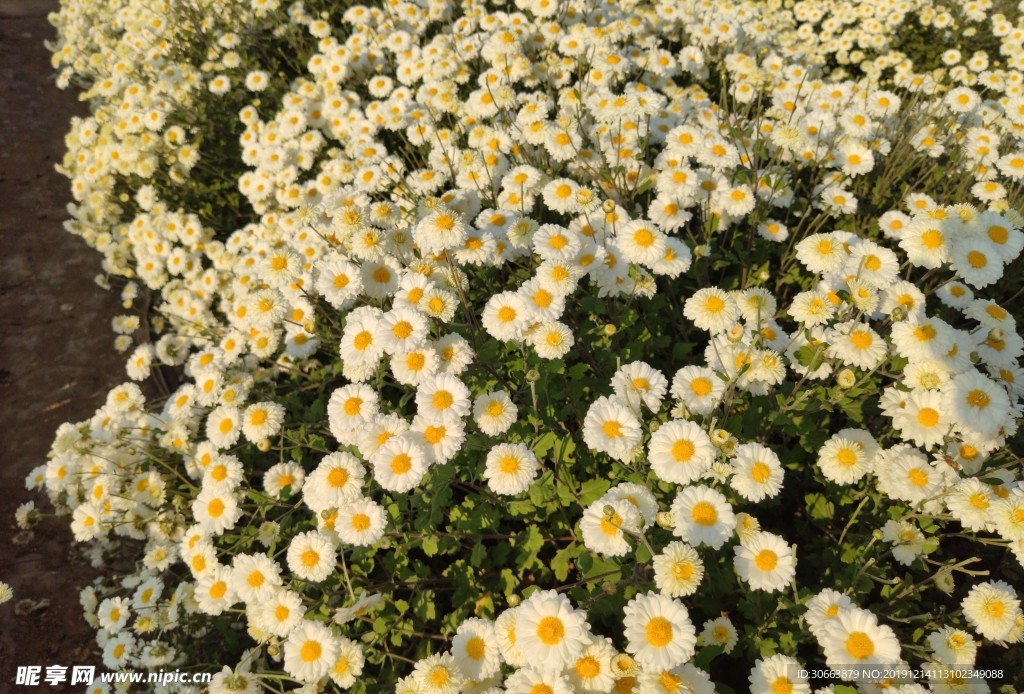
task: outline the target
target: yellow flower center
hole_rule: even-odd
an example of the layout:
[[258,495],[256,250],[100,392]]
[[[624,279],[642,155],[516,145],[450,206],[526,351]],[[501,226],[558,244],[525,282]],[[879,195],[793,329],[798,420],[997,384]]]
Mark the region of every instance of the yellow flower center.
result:
[[552,646],[560,643],[564,636],[565,632],[564,626],[562,622],[559,618],[552,616],[548,616],[541,619],[537,627],[536,632],[537,636],[545,645]]
[[666,646],[672,641],[673,635],[673,628],[671,623],[666,619],[662,617],[655,617],[649,621],[645,628],[645,635],[648,643],[656,647],[661,648]]
[[709,526],[714,525],[717,521],[718,515],[714,506],[710,502],[702,501],[694,505],[691,512],[692,517],[695,523],[704,526]]

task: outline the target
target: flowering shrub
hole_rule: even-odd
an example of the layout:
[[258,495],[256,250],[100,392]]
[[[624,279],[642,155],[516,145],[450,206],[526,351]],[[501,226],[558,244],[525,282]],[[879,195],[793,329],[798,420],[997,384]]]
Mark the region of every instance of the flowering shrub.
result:
[[[807,692],[831,681],[802,675],[801,668],[976,666],[1021,673],[1024,486],[1012,442],[1024,392],[1023,343],[1010,310],[1018,297],[1024,167],[1024,21],[996,12],[989,0],[945,7],[922,0],[872,3],[522,0],[392,1],[375,6],[265,0],[64,0],[53,57],[63,85],[81,84],[92,115],[73,121],[63,167],[75,195],[67,228],[97,248],[132,314],[114,322],[131,381],[113,389],[93,419],[60,428],[47,464],[31,474],[100,563],[128,567],[82,592],[107,667],[220,667],[211,691],[586,692]],[[856,684],[863,690],[987,691],[987,683],[934,670],[929,677]],[[131,335],[144,320],[160,337],[133,347]],[[148,399],[135,382],[153,378],[172,386]]]

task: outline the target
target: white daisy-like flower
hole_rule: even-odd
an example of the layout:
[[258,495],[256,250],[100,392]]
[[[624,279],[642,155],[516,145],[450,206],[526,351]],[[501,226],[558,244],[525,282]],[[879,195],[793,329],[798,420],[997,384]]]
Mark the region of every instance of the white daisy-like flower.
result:
[[306,621],[292,631],[284,643],[284,669],[290,675],[303,682],[312,683],[327,675],[335,664],[340,649],[339,644],[328,628],[316,622]]
[[493,622],[477,618],[468,618],[460,624],[453,639],[451,652],[460,671],[469,679],[475,681],[485,680],[498,672],[502,663]]
[[755,590],[776,591],[783,590],[795,577],[795,551],[779,536],[762,531],[746,539],[743,544],[735,547],[734,567],[740,578],[745,581]]
[[242,513],[235,496],[231,491],[218,488],[203,488],[193,502],[192,507],[193,516],[205,532],[214,535],[220,535],[235,526]]
[[574,608],[566,596],[548,590],[535,592],[517,608],[515,645],[523,654],[527,662],[542,670],[558,672],[572,665],[591,639],[585,613]]
[[710,468],[716,457],[716,451],[707,433],[696,423],[686,420],[673,420],[662,425],[652,434],[648,447],[648,458],[654,472],[663,480],[679,484],[689,484],[701,478]]
[[940,663],[951,665],[971,666],[976,662],[978,643],[969,632],[950,626],[945,626],[927,636],[926,641],[933,652],[935,659]]
[[695,652],[696,631],[682,602],[653,592],[635,596],[625,607],[623,623],[627,644],[626,649],[645,670],[668,670],[689,660]]
[[710,368],[693,365],[679,369],[674,376],[671,388],[672,395],[680,400],[687,410],[696,414],[708,414],[719,404],[725,389],[725,383]]
[[242,432],[240,412],[236,406],[223,405],[212,410],[207,417],[206,434],[210,442],[219,449],[227,449],[234,445],[238,440]]
[[496,493],[506,495],[515,495],[523,493],[529,488],[536,476],[539,466],[537,459],[533,452],[523,443],[514,443],[510,444],[499,444],[491,449],[486,456],[484,475],[489,487]]
[[828,344],[825,354],[842,360],[846,363],[862,369],[869,370],[879,366],[884,360],[887,354],[887,346],[884,339],[867,324],[851,321],[834,326],[826,332],[826,340]]
[[845,667],[858,666],[893,665],[900,662],[900,644],[893,631],[887,626],[878,624],[877,619],[871,612],[851,606],[840,611],[834,619],[830,620],[819,638],[829,666]]
[[856,430],[846,429],[832,436],[819,450],[817,464],[826,478],[838,484],[853,484],[863,478],[871,469],[878,446],[870,434]]
[[738,632],[729,617],[725,616],[706,621],[699,636],[701,641],[705,645],[716,645],[722,647],[724,653],[728,654],[732,652],[738,642]]
[[292,539],[287,552],[287,563],[291,572],[304,580],[315,582],[321,582],[333,573],[336,561],[336,551],[329,538],[324,534],[318,531],[308,531],[297,535]]
[[307,479],[302,490],[304,501],[313,511],[318,513],[327,509],[340,507],[345,503],[360,496],[365,470],[357,458],[350,453],[341,451],[325,456]]
[[758,659],[751,670],[748,680],[750,685],[751,694],[776,694],[780,692],[786,692],[792,694],[810,694],[811,689],[806,679],[799,676],[799,672],[804,669],[800,662],[794,658],[781,654],[777,654],[763,660]]
[[820,640],[829,622],[835,619],[843,610],[854,607],[852,600],[847,596],[832,589],[824,589],[808,601],[805,618],[809,628],[814,636]]
[[748,443],[737,446],[732,463],[733,470],[730,480],[730,485],[747,500],[756,502],[776,496],[782,487],[784,473],[779,457],[770,449],[758,443]]
[[716,287],[708,287],[699,290],[684,302],[684,316],[691,321],[698,328],[714,334],[725,332],[735,324],[740,316],[739,308],[730,294]]
[[338,656],[329,672],[330,679],[338,686],[343,689],[351,688],[363,671],[365,659],[362,649],[358,643],[350,639],[342,637],[337,637],[338,647]]
[[616,681],[611,672],[611,659],[616,656],[616,651],[610,639],[603,637],[595,637],[591,643],[586,646],[570,667],[565,671],[570,682],[580,694],[599,694],[610,691]]
[[495,632],[498,646],[504,662],[513,667],[521,667],[527,662],[525,656],[517,644],[518,608],[511,608],[502,612],[495,620]]
[[450,653],[432,655],[420,660],[416,663],[412,677],[417,686],[418,691],[423,694],[458,694],[465,684],[466,678],[457,666],[454,658]]
[[343,543],[358,546],[369,546],[377,542],[384,534],[387,522],[385,510],[378,504],[370,499],[362,498],[357,500],[348,502],[339,510],[335,530]]
[[1004,641],[1014,629],[1017,620],[1021,612],[1021,604],[1013,588],[1007,583],[1000,581],[988,581],[974,586],[962,602],[963,615],[978,634],[991,641]]
[[699,555],[690,545],[679,541],[673,541],[664,547],[661,553],[654,556],[653,563],[656,585],[661,592],[672,597],[684,597],[695,593],[700,584],[704,574],[704,567]]
[[262,601],[257,605],[258,627],[280,638],[287,637],[296,626],[302,621],[305,611],[300,594],[278,587],[269,598]]
[[611,384],[617,396],[635,410],[639,410],[640,403],[646,405],[651,411],[656,412],[660,409],[661,403],[667,389],[668,383],[663,374],[644,362],[633,362],[624,365],[616,371],[611,380]]
[[640,421],[631,409],[618,398],[600,397],[591,405],[584,420],[583,435],[585,443],[593,450],[606,453],[613,458],[624,462],[632,458],[635,449],[642,437]]
[[260,604],[275,595],[282,583],[280,566],[272,559],[263,553],[237,555],[232,562],[232,576],[231,587],[245,603]]
[[475,400],[473,408],[474,419],[481,431],[490,436],[496,436],[505,432],[517,419],[518,409],[505,391],[499,390],[482,395]]
[[285,411],[283,406],[272,402],[261,402],[249,406],[241,413],[241,424],[243,433],[248,440],[255,443],[275,435],[279,432],[284,421]]
[[390,491],[405,493],[418,485],[422,480],[428,468],[428,454],[423,445],[412,436],[403,434],[390,438],[376,450],[370,460],[374,470],[374,478],[382,487]]
[[584,511],[580,524],[580,529],[584,545],[591,551],[613,557],[624,556],[632,549],[629,542],[630,532],[640,531],[641,517],[638,509],[625,499],[611,500],[602,497],[588,506]]
[[1010,401],[1005,390],[999,385],[977,371],[973,369],[956,376],[943,388],[944,404],[947,410],[963,429],[974,432],[985,438],[997,436],[1000,429],[1007,425],[1010,408]]
[[732,535],[737,522],[731,506],[722,494],[706,486],[700,485],[686,487],[679,492],[672,504],[672,512],[675,524],[673,530],[675,535],[692,545],[706,544],[714,549],[719,549]]

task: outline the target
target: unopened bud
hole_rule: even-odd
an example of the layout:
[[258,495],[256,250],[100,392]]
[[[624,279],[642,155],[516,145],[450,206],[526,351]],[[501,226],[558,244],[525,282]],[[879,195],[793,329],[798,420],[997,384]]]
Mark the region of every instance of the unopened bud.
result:
[[529,369],[525,375],[525,379],[529,382],[537,382],[540,378],[540,373],[535,369]]
[[257,446],[258,450],[265,453],[269,451],[271,447],[271,443],[269,439],[265,438],[258,441]]
[[514,608],[521,604],[521,597],[517,594],[512,594],[508,596],[506,601],[509,607]]
[[656,524],[660,527],[666,529],[672,529],[675,524],[674,514],[670,512],[659,512],[656,516]]
[[615,201],[608,199],[602,203],[602,210],[607,214],[612,213],[615,209]]
[[856,381],[856,377],[853,371],[849,368],[845,368],[836,373],[836,382],[841,388],[848,389],[855,385]]

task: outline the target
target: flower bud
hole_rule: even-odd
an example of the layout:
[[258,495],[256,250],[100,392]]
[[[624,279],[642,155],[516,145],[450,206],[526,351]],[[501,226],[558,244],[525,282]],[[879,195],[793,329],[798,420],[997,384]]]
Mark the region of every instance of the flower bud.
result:
[[508,596],[506,601],[509,607],[514,608],[520,605],[521,599],[518,594],[512,594]]
[[847,367],[839,371],[836,375],[836,383],[842,388],[847,389],[853,387],[855,384],[857,379],[853,371]]

